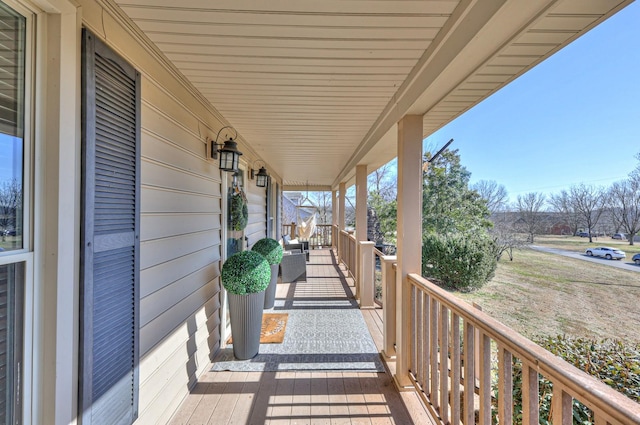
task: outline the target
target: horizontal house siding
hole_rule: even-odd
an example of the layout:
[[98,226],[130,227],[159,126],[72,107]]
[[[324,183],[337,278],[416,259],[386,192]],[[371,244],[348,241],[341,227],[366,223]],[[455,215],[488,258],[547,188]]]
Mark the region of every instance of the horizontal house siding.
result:
[[266,237],[266,188],[256,186],[256,180],[248,180],[248,187],[246,191],[249,215],[248,218],[248,223],[245,231],[245,235],[248,239],[248,246],[251,247],[259,240]]
[[[143,78],[142,138],[143,142],[142,157],[141,285],[140,388],[140,423],[162,423],[169,419],[177,402],[181,400],[209,360],[209,356],[219,348],[219,337],[212,341],[210,325],[219,323],[220,289],[221,184],[220,173],[215,163],[205,159],[203,141],[199,133],[202,123],[187,110],[187,106],[170,98],[161,88]],[[195,318],[201,314],[200,322]]]
[[[221,175],[216,162],[206,159],[206,137],[214,137],[223,124],[217,112],[205,104],[192,88],[182,83],[176,73],[138,41],[113,10],[103,8],[93,0],[79,0],[83,13],[83,24],[132,64],[142,75],[141,135],[142,151],[141,227],[140,348],[140,368],[139,417],[135,424],[161,424],[167,422],[220,346],[220,315],[221,293],[220,276],[222,216]],[[250,246],[265,235],[265,189],[255,187],[255,181],[249,181],[247,193],[251,210],[247,230]],[[250,151],[244,157],[251,160]]]

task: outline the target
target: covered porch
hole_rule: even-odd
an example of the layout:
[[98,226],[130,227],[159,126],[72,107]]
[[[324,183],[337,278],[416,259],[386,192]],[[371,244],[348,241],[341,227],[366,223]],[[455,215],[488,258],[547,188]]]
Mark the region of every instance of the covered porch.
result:
[[[574,402],[582,403],[590,409],[596,424],[640,424],[640,405],[538,346],[521,335],[416,274],[409,275],[408,304],[396,303],[396,281],[397,257],[366,249],[366,241],[354,256],[357,243],[354,236],[336,229],[343,251],[325,248],[311,251],[306,281],[279,284],[274,312],[297,309],[301,315],[331,315],[334,310],[353,309],[366,324],[367,334],[375,346],[373,354],[385,364],[378,371],[370,365],[351,367],[349,357],[363,354],[352,352],[329,355],[322,349],[303,350],[304,354],[282,350],[280,355],[258,356],[248,363],[258,363],[281,355],[283,359],[270,368],[263,364],[222,371],[215,363],[225,361],[218,355],[199,378],[170,421],[173,425],[196,424],[470,424],[512,423],[536,424],[545,419],[540,411],[542,379],[551,383],[553,389],[550,419],[556,424],[573,424]],[[306,329],[307,333],[326,332],[327,341],[338,346],[353,346],[353,336],[343,332],[358,327],[360,320],[347,320],[327,332],[317,325]],[[397,371],[398,338],[404,313],[407,319],[406,342],[410,347],[406,360],[409,384],[403,387]],[[293,329],[288,341],[294,348],[296,339],[306,340],[307,334]],[[375,292],[376,280],[383,287],[380,300],[365,299]],[[360,278],[354,278],[356,268],[361,272]]]
[[[4,10],[16,22],[8,38],[18,35],[25,41],[5,49],[23,62],[9,82],[23,88],[10,92],[16,109],[9,118],[26,129],[15,155],[15,172],[24,185],[23,214],[15,214],[25,230],[20,248],[0,254],[0,265],[25,270],[9,283],[24,288],[15,317],[23,322],[14,363],[16,391],[7,391],[17,423],[52,424],[276,423],[491,423],[494,410],[502,425],[518,415],[509,401],[514,380],[513,358],[523,363],[523,424],[538,424],[538,375],[553,381],[554,424],[570,424],[572,401],[579,400],[594,410],[597,424],[640,424],[638,405],[553,357],[503,325],[464,304],[418,275],[421,269],[422,142],[428,136],[632,2],[628,0],[349,1],[161,0],[2,0]],[[326,369],[243,371],[210,371],[229,338],[225,291],[221,284],[220,269],[231,253],[252,247],[259,239],[282,237],[282,192],[290,189],[331,192],[332,222],[329,249],[311,250],[307,281],[280,286],[280,308],[303,313],[344,309],[360,314],[375,349],[367,353],[386,360],[384,371]],[[383,256],[367,240],[367,175],[397,156],[397,256]],[[117,191],[111,176],[122,174],[127,188],[123,199],[105,195],[102,227],[93,242],[94,211],[86,206],[98,189],[86,166],[104,160],[89,147],[97,144],[110,155],[98,171],[101,186]],[[93,258],[93,246],[100,253],[121,250],[129,272],[115,261],[96,268],[84,259]],[[356,185],[355,234],[345,232],[346,190]],[[234,168],[223,167],[220,151],[229,137],[243,155]],[[242,200],[240,231],[230,224],[232,195]],[[119,205],[126,205],[127,231],[114,230],[112,220]],[[118,350],[127,362],[114,360],[112,335],[126,335]],[[381,276],[382,310],[375,302],[374,277]],[[120,277],[128,289],[126,300],[108,298],[123,293],[114,284]],[[269,174],[268,185],[257,184],[262,169]],[[104,297],[93,296],[94,280],[101,291]],[[105,326],[106,332],[95,331],[94,320]],[[335,328],[349,329],[354,324],[345,321]]]
[[[338,359],[322,350],[305,350],[305,354],[297,354],[299,363],[293,364],[276,361],[276,370],[250,371],[213,371],[213,366],[201,376],[172,419],[170,424],[210,424],[215,425],[231,423],[248,424],[436,424],[415,392],[398,392],[393,383],[392,371],[396,368],[394,360],[387,358],[382,370],[376,372],[375,366],[365,365],[365,369],[351,367],[349,360]],[[266,313],[297,309],[302,315],[312,313],[330,316],[334,310],[353,309],[363,318],[375,352],[369,353],[383,360],[383,322],[382,307],[359,310],[355,297],[354,279],[349,275],[349,270],[338,262],[336,252],[329,248],[311,250],[306,280],[292,283],[278,283],[276,307]],[[356,320],[342,323],[326,336],[331,344],[348,345],[354,341],[345,340],[342,330],[360,326],[362,321]],[[285,337],[289,346],[296,346],[295,338],[304,339],[304,335],[294,329],[287,329]],[[291,356],[284,353],[276,356],[289,360]],[[336,360],[344,363],[336,368]],[[304,365],[305,360],[315,364]],[[265,368],[261,365],[254,368]]]

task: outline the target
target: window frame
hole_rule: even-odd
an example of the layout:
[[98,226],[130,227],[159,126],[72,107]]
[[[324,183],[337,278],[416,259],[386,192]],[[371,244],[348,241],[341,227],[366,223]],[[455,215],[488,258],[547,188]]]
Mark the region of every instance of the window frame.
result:
[[35,142],[35,100],[37,75],[35,71],[36,59],[36,44],[40,44],[38,37],[37,15],[39,11],[22,3],[12,0],[1,0],[5,6],[25,18],[24,27],[24,66],[21,71],[24,81],[22,93],[22,123],[23,127],[22,144],[22,212],[21,216],[22,240],[22,248],[0,252],[0,266],[22,264],[23,270],[21,285],[13,288],[15,297],[12,301],[14,312],[12,320],[14,330],[14,344],[12,356],[14,370],[16,370],[12,406],[14,424],[30,423],[31,419],[32,393],[33,342],[34,284],[34,244],[33,229],[35,220],[34,199],[35,190],[34,186]]

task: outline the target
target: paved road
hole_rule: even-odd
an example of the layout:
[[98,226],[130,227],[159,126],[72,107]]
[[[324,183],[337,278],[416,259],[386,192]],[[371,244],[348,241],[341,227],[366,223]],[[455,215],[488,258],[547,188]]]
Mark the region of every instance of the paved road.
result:
[[627,258],[619,261],[615,260],[609,260],[598,257],[590,257],[583,253],[579,253],[565,250],[534,245],[530,245],[531,248],[535,250],[564,256],[597,263],[632,271],[640,272],[640,267],[631,262],[631,256],[627,256]]

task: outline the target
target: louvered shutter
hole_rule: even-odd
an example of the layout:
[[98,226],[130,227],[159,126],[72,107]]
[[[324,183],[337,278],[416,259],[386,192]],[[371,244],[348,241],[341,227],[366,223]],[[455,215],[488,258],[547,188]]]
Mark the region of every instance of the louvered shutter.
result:
[[81,365],[81,411],[83,424],[131,424],[137,416],[138,389],[139,297],[140,124],[140,76],[132,67],[85,29],[83,40],[83,222],[82,236],[83,252],[81,264],[82,284]]
[[23,309],[24,263],[0,265],[0,423],[13,424],[21,424],[21,392],[20,377],[22,373],[21,367],[22,353],[22,342],[23,329],[22,325]]
[[0,5],[0,108],[0,133],[12,136],[23,137],[23,126],[17,124],[21,121],[24,85],[15,83],[24,83],[24,45],[25,19],[5,6]]

